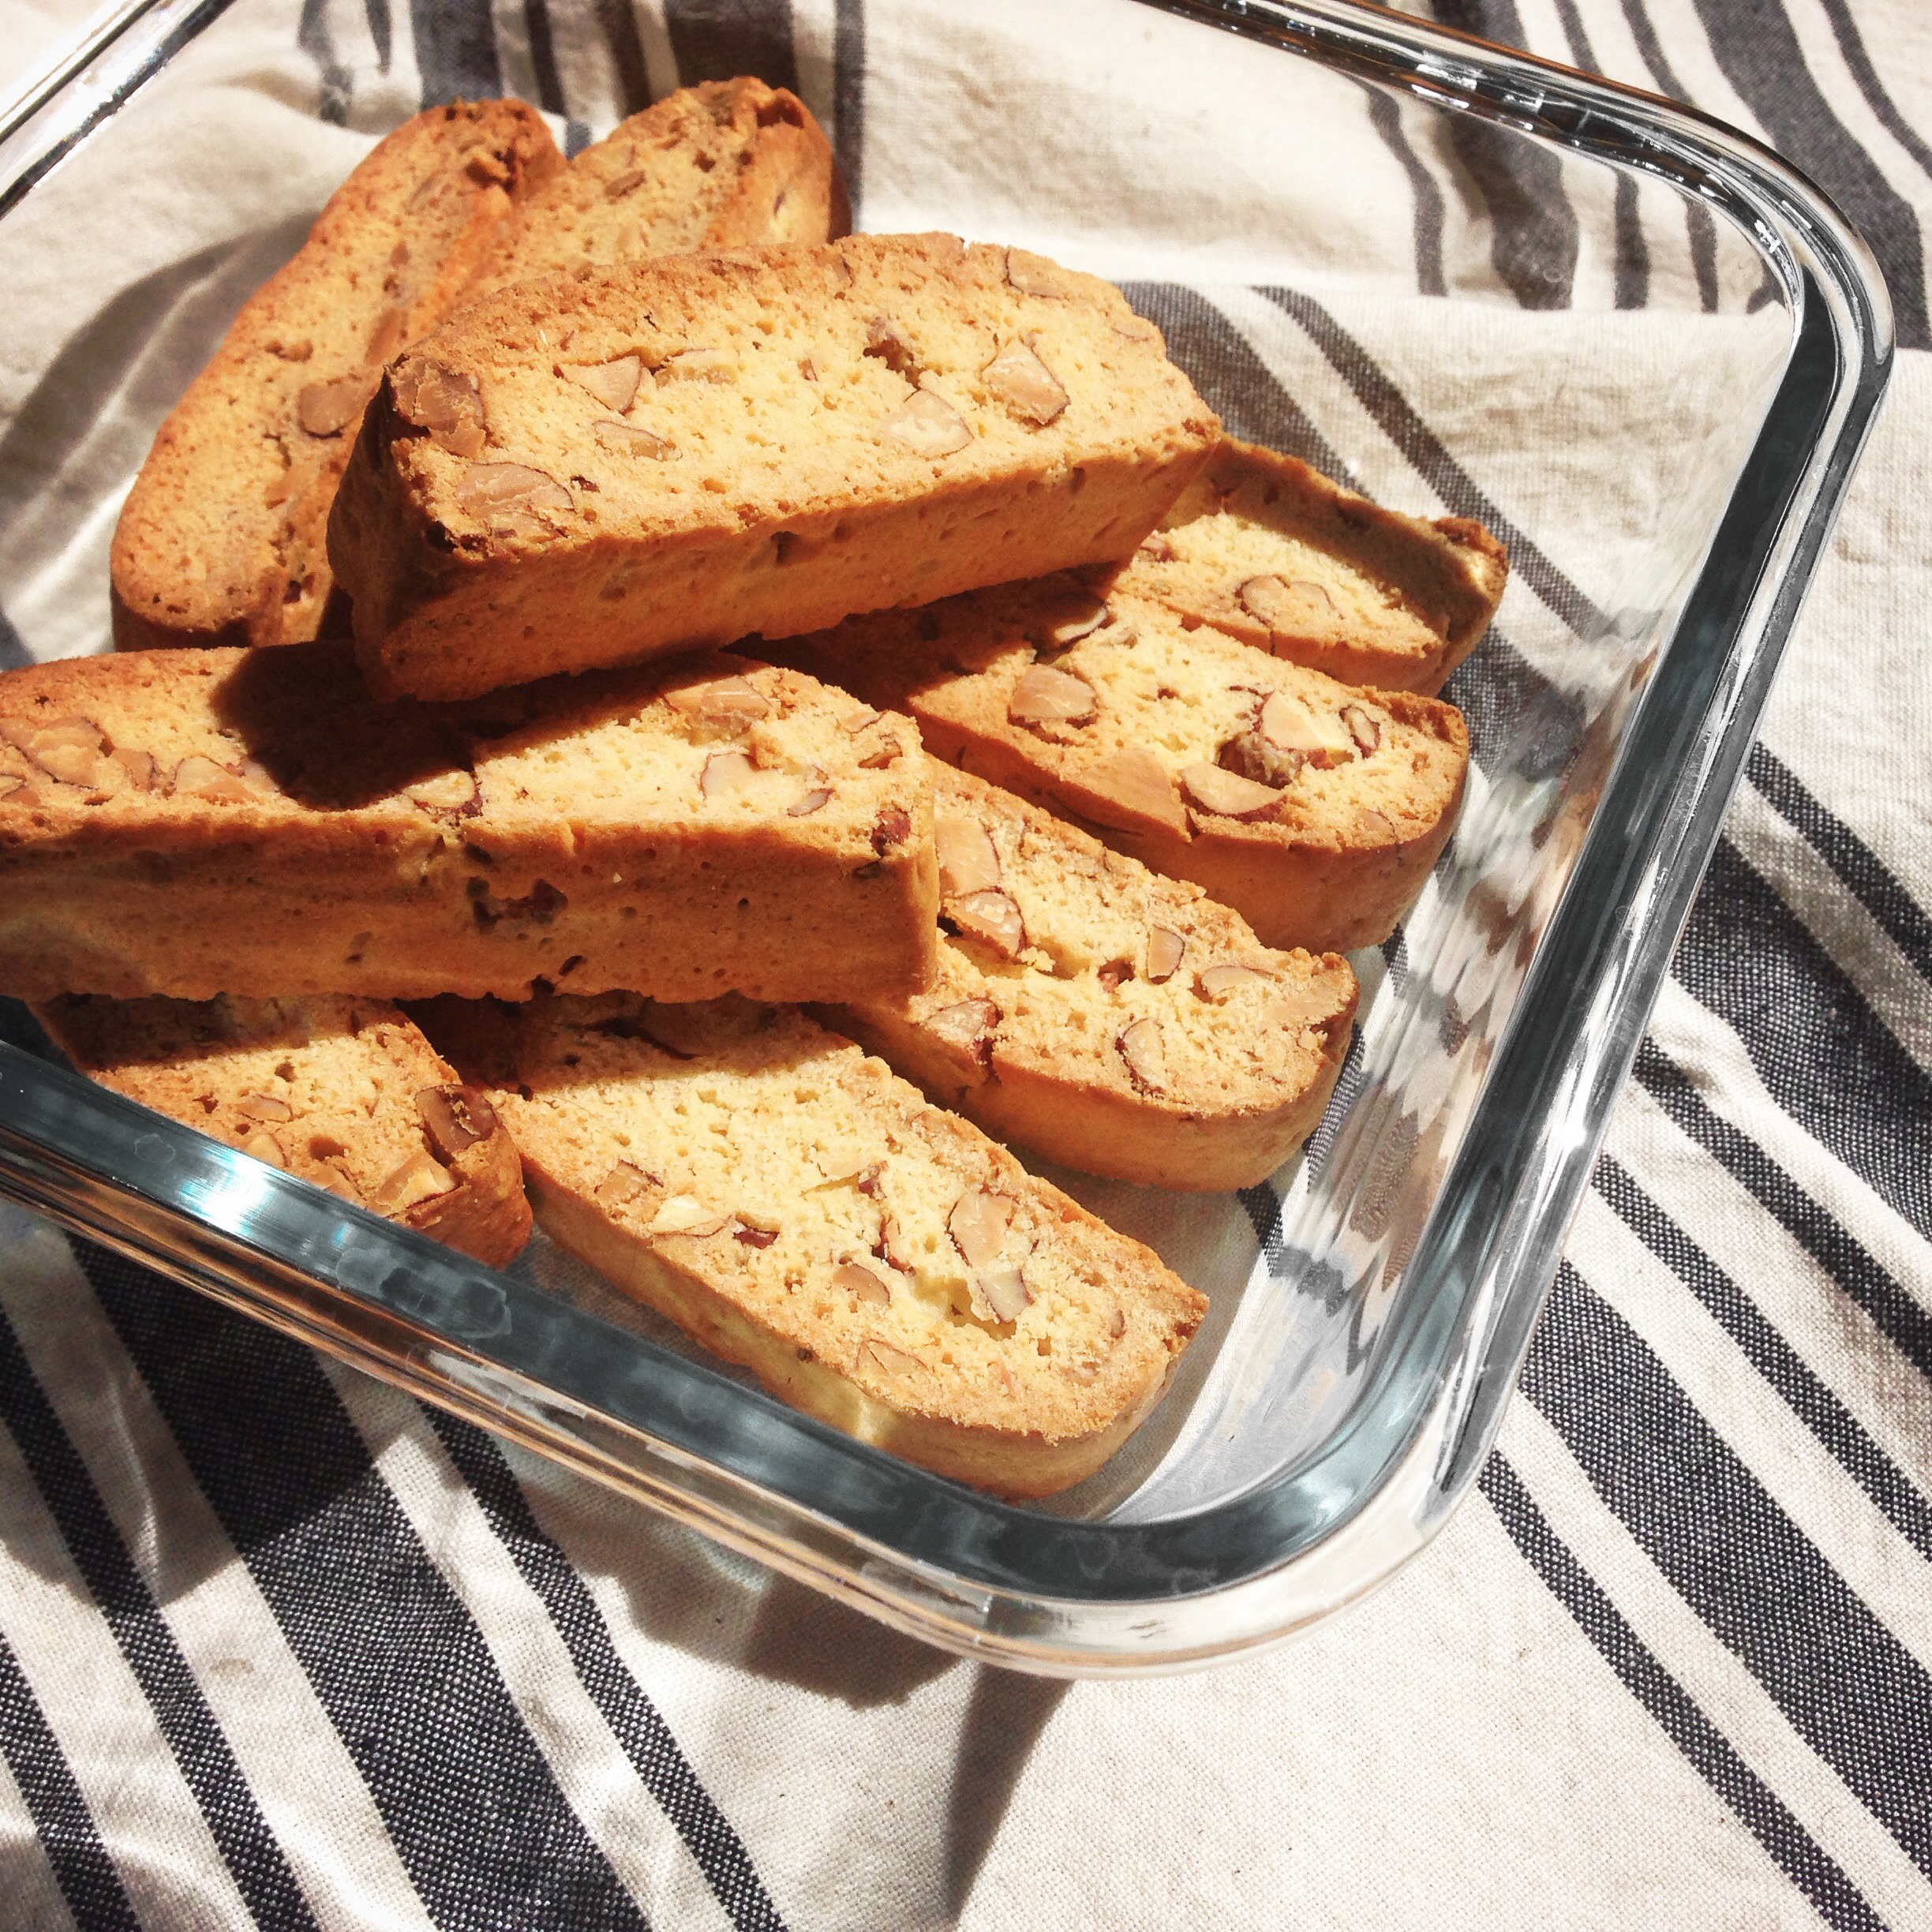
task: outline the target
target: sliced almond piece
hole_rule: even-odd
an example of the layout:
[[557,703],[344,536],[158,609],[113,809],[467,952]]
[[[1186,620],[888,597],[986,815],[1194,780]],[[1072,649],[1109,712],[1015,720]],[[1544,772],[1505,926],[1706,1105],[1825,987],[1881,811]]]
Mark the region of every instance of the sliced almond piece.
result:
[[1027,948],[1028,940],[1019,907],[1006,893],[996,890],[981,890],[947,900],[945,911],[964,933],[988,945],[1004,959],[1013,960]]
[[471,462],[455,494],[459,507],[483,519],[506,515],[526,517],[538,510],[569,511],[574,505],[570,492],[545,472],[526,465],[505,462]]
[[1041,427],[1052,422],[1069,404],[1069,393],[1031,346],[1017,339],[1006,346],[982,371],[982,379],[993,395],[1022,417]]
[[242,1143],[241,1151],[268,1164],[286,1170],[287,1163],[286,1156],[279,1143],[266,1129],[257,1129]]
[[766,1229],[749,1225],[739,1225],[732,1229],[732,1238],[741,1245],[761,1251],[769,1248],[774,1244],[778,1237],[778,1230]]
[[1361,706],[1350,704],[1342,708],[1340,716],[1358,751],[1365,757],[1371,755],[1379,749],[1382,739],[1380,723]]
[[770,714],[771,702],[746,678],[735,676],[686,685],[664,691],[665,702],[675,713],[707,726],[725,729],[735,734]]
[[1095,601],[1091,608],[1048,625],[1046,635],[1054,647],[1065,649],[1097,631],[1109,621],[1111,609],[1105,601]]
[[756,769],[749,756],[742,751],[731,751],[713,753],[707,758],[701,774],[701,788],[706,799],[729,797],[746,791],[755,780]]
[[867,706],[862,706],[841,721],[841,727],[848,735],[856,736],[878,721],[884,713]]
[[452,1175],[426,1151],[419,1151],[409,1157],[389,1174],[369,1196],[369,1205],[380,1213],[390,1215],[402,1214],[424,1202],[454,1191],[459,1184]]
[[414,1096],[414,1105],[432,1146],[445,1161],[453,1160],[469,1148],[489,1139],[497,1131],[497,1118],[489,1101],[478,1088],[465,1084],[451,1084],[421,1088]]
[[861,1301],[877,1305],[887,1305],[892,1299],[890,1285],[873,1270],[855,1260],[842,1262],[833,1275],[833,1288],[854,1295]]
[[643,367],[642,356],[634,354],[593,365],[565,365],[564,375],[620,416],[631,407],[641,381]]
[[174,796],[227,802],[246,802],[275,793],[276,788],[264,768],[252,760],[245,759],[235,766],[224,766],[203,754],[191,754],[182,761],[174,773],[170,788]]
[[678,457],[677,447],[671,440],[644,427],[609,420],[597,420],[590,426],[600,446],[616,454],[664,462]]
[[1181,784],[1195,805],[1205,812],[1244,822],[1253,822],[1275,815],[1282,802],[1281,792],[1216,766],[1200,762],[1184,767],[1179,775]]
[[286,1122],[294,1118],[294,1110],[287,1103],[276,1096],[257,1092],[245,1095],[238,1103],[241,1111],[252,1118],[271,1122]]
[[983,1066],[990,1063],[992,1034],[1002,1017],[1001,1009],[990,999],[976,998],[944,1007],[928,1015],[923,1023],[927,1029],[944,1040],[965,1050]]
[[1339,713],[1318,710],[1290,692],[1278,691],[1271,694],[1261,708],[1256,726],[1260,736],[1281,750],[1300,752],[1317,766],[1328,766],[1352,759],[1356,754],[1356,746]]
[[24,803],[32,799],[33,795],[26,779],[16,773],[0,773],[0,799],[16,798],[18,802]]
[[899,324],[892,317],[882,315],[872,317],[867,324],[867,341],[863,356],[883,361],[893,373],[916,384],[921,372],[915,352]]
[[969,1282],[969,1295],[973,1312],[984,1319],[1002,1324],[1016,1321],[1035,1299],[1019,1266],[1006,1264],[974,1273]]
[[656,369],[657,381],[698,380],[715,383],[735,381],[736,368],[727,354],[713,346],[699,345],[679,350],[668,356]]
[[1078,723],[1093,718],[1097,710],[1097,698],[1093,688],[1073,674],[1035,664],[1019,679],[1008,699],[1008,717],[1015,723]]
[[327,383],[311,384],[302,387],[297,397],[297,417],[301,428],[308,435],[319,438],[335,436],[359,417],[372,391],[372,383],[360,376],[350,376]]
[[971,1269],[990,1269],[998,1262],[1017,1204],[1010,1197],[976,1185],[966,1189],[956,1201],[949,1215],[948,1229],[954,1244]]
[[1147,958],[1147,978],[1153,983],[1164,983],[1178,970],[1186,953],[1185,938],[1169,929],[1154,927],[1149,932]]
[[1144,1018],[1134,1022],[1121,1032],[1114,1044],[1137,1090],[1159,1093],[1165,1086],[1164,1047],[1160,1026],[1155,1020]]
[[1082,788],[1097,797],[1082,808],[1107,824],[1118,824],[1121,829],[1139,829],[1149,822],[1183,837],[1189,829],[1186,812],[1173,777],[1155,754],[1138,744],[1111,753],[1078,769]]
[[462,817],[474,817],[480,812],[481,803],[480,787],[474,771],[459,769],[410,781],[404,788],[403,796],[428,810],[453,813]]
[[618,1161],[594,1190],[593,1199],[608,1211],[616,1211],[656,1193],[661,1185],[657,1178],[629,1162]]
[[891,1375],[922,1375],[927,1372],[926,1362],[915,1355],[879,1338],[867,1338],[859,1342],[856,1353],[856,1365],[862,1368],[868,1365]]
[[1272,980],[1273,975],[1253,968],[1235,963],[1224,963],[1209,967],[1197,975],[1196,985],[1203,997],[1215,1001],[1245,983],[1255,981],[1266,982]]
[[77,715],[42,721],[6,721],[0,724],[0,734],[48,776],[64,783],[84,786],[94,785],[102,776],[104,734],[92,721]]
[[898,1271],[910,1274],[915,1271],[916,1256],[895,1217],[889,1215],[882,1217],[880,1238],[873,1252]]
[[1051,298],[1065,298],[1073,293],[1073,286],[1066,272],[1049,259],[1024,249],[1009,247],[1006,254],[1006,270],[1009,283],[1024,294]]
[[972,429],[950,404],[935,393],[921,388],[881,424],[882,433],[895,440],[922,458],[937,459],[968,447],[973,440]]
[[1242,608],[1277,635],[1295,637],[1313,632],[1324,635],[1334,627],[1338,615],[1332,598],[1321,585],[1306,580],[1285,580],[1266,574],[1247,579],[1237,588],[1236,597]]
[[903,755],[903,747],[898,737],[893,733],[882,734],[876,750],[859,761],[859,769],[878,769],[888,768]]
[[723,1230],[733,1218],[707,1208],[692,1196],[676,1194],[665,1200],[649,1231],[653,1238],[680,1235],[706,1239]]
[[989,832],[975,820],[943,812],[936,816],[935,837],[942,896],[949,897],[977,893],[999,886],[1002,875],[997,849]]
[[456,456],[470,459],[481,456],[486,441],[486,417],[476,378],[424,357],[407,358],[390,376],[391,392],[397,413],[407,421],[425,430],[438,446]]
[[129,748],[118,748],[110,754],[125,774],[131,788],[144,792],[154,789],[155,766],[152,755],[144,751]]
[[807,789],[796,803],[787,807],[787,815],[795,818],[811,815],[824,807],[834,795],[829,787],[817,785]]

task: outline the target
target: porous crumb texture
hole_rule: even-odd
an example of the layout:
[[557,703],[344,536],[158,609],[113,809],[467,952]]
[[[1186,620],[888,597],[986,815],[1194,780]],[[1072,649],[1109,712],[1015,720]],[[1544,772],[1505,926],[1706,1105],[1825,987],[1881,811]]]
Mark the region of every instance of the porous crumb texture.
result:
[[1196,477],[1115,581],[1121,594],[1165,603],[1190,624],[1204,623],[1287,660],[1324,672],[1346,683],[1433,695],[1481,638],[1496,610],[1507,576],[1507,552],[1481,524],[1458,517],[1426,521],[1386,510],[1292,458],[1230,439]]
[[679,90],[622,123],[608,136],[581,151],[563,171],[526,200],[507,229],[495,261],[469,290],[470,300],[521,282],[601,264],[714,248],[820,242],[848,232],[851,213],[829,144],[814,118],[792,93],[742,77]]
[[942,940],[938,984],[927,993],[826,1009],[826,1017],[942,1103],[1061,1163],[1144,1184],[1213,1192],[1238,1189],[1265,1178],[1312,1132],[1334,1085],[1350,1035],[1358,989],[1346,960],[1264,948],[1245,922],[1190,884],[1161,877],[1033,805],[934,759],[936,843],[940,863]]
[[122,510],[110,553],[114,638],[118,647],[267,645],[312,639],[321,628],[331,586],[324,544],[330,505],[383,363],[442,320],[491,254],[505,218],[564,165],[539,115],[519,101],[439,107],[415,118],[378,144],[325,207],[301,249],[245,304],[215,355],[163,424]]
[[0,676],[0,990],[32,999],[69,992],[191,998],[346,991],[402,998],[451,991],[523,997],[545,982],[700,1000],[733,989],[767,997],[829,998],[930,983],[937,897],[929,777],[915,728],[796,673],[716,655],[637,672],[549,680],[468,706],[379,706],[363,693],[346,647],[320,643],[268,652],[182,650],[68,661]]
[[754,1370],[774,1393],[845,1430],[944,1473],[1013,1496],[1047,1494],[1091,1473],[1148,1410],[1204,1312],[1205,1301],[1140,1245],[1111,1231],[968,1124],[933,1106],[879,1061],[795,1012],[732,1000],[674,1009],[612,997],[542,999],[519,1009],[434,1002],[420,1017],[459,1068],[485,1084],[522,1151],[545,1230],[725,1358]]
[[1466,773],[1469,739],[1461,713],[1438,699],[1357,688],[1253,650],[1206,625],[1191,629],[1167,607],[1067,575],[957,597],[918,611],[877,613],[778,647],[776,653],[875,705],[907,710],[934,755],[1071,818],[1156,871],[1196,882],[1245,919],[1264,945],[1340,953],[1385,939],[1419,890],[1455,826]]
[[696,256],[522,286],[466,309],[391,369],[369,413],[331,520],[330,556],[350,596],[364,672],[380,693],[454,698],[541,673],[631,660],[673,647],[808,631],[856,612],[924,601],[975,586],[1125,556],[1151,529],[1218,442],[1219,424],[1117,289],[1020,252],[933,236],[851,238],[830,245]]
[[523,1249],[532,1225],[516,1150],[484,1095],[462,1084],[412,1022],[387,1002],[339,996],[192,1002],[158,998],[122,1002],[77,996],[36,1005],[36,1015],[79,1069],[101,1084],[234,1148],[440,1240],[495,1267],[506,1264]]

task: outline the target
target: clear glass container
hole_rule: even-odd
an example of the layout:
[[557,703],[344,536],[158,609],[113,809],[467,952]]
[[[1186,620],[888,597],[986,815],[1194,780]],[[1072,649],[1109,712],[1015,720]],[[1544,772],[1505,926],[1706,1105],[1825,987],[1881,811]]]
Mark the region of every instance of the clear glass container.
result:
[[[1122,281],[1232,429],[1309,457],[1400,508],[1481,515],[1509,543],[1514,577],[1496,631],[1450,686],[1471,720],[1477,764],[1459,831],[1396,942],[1361,957],[1362,1024],[1332,1107],[1305,1156],[1238,1200],[1181,1199],[1046,1170],[1209,1291],[1213,1312],[1155,1418],[1099,1476],[1044,1507],[1009,1507],[925,1473],[791,1413],[544,1243],[500,1275],[86,1084],[36,1051],[21,1008],[0,1046],[0,1192],[910,1631],[971,1655],[1066,1675],[1169,1669],[1231,1655],[1299,1631],[1375,1586],[1439,1530],[1482,1466],[1593,1159],[1890,368],[1889,306],[1869,252],[1815,189],[1762,148],[1688,110],[1345,0],[1062,0],[1024,153],[981,78],[1026,45],[1027,6],[867,0],[861,225],[1014,241]],[[286,255],[357,148],[319,160],[311,138],[279,167],[275,140],[315,124],[285,106],[249,125],[263,210],[178,268],[131,282],[29,369],[0,484],[0,650],[48,657],[105,646],[107,537],[154,429],[249,290]],[[0,108],[0,266],[44,283],[68,209],[141,171],[191,196],[219,149],[178,140],[199,88],[245,65],[268,0],[149,0],[96,15],[70,57]],[[799,84],[815,109],[846,108],[846,159],[859,101],[833,8],[797,7]],[[1615,426],[1616,492],[1590,440],[1516,463],[1510,425],[1544,406]],[[394,75],[346,111],[358,133],[380,133],[417,104]],[[505,84],[543,97],[534,54]],[[1391,156],[1412,191],[1390,201]]]

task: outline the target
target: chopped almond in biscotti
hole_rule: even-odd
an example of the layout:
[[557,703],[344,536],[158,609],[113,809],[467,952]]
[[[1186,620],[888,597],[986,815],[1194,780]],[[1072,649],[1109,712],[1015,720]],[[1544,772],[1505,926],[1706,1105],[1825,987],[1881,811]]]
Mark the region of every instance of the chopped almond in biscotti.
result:
[[735,989],[764,997],[834,998],[930,983],[938,897],[929,781],[915,728],[904,717],[856,717],[854,701],[801,675],[723,656],[524,686],[469,706],[382,706],[365,695],[345,647],[320,643],[273,650],[152,652],[69,661],[0,674],[0,990],[34,999],[72,991],[194,998],[349,990],[399,998],[451,991],[523,997],[544,983],[701,1000]]
[[615,994],[595,1000],[545,997],[519,1008],[437,1000],[417,1010],[427,1032],[466,1075],[484,1086],[522,1152],[540,1224],[553,1239],[807,1413],[937,1472],[1007,1496],[1045,1496],[1091,1474],[1151,1410],[1203,1316],[1206,1302],[1142,1246],[1109,1229],[968,1124],[932,1106],[878,1061],[789,1008],[761,1008],[737,999],[672,1008]]
[[1426,521],[1384,509],[1291,457],[1231,440],[1226,441],[1115,580],[1120,593],[1167,604],[1191,624],[1201,623],[1350,684],[1434,695],[1485,632],[1501,597],[1507,574],[1507,552],[1482,525],[1460,517]]
[[532,1224],[516,1149],[485,1095],[464,1085],[399,1008],[376,999],[320,994],[298,998],[117,1001],[75,995],[36,1005],[37,1017],[80,1070],[104,1085],[242,1151],[496,1266],[506,1265],[526,1245]]
[[330,556],[351,597],[360,660],[373,688],[386,695],[460,698],[546,673],[637,660],[672,649],[809,631],[855,612],[926,601],[990,582],[1123,557],[1152,527],[1219,441],[1219,424],[1117,289],[1020,252],[927,236],[853,237],[830,245],[702,255],[526,283],[467,308],[391,368],[368,415],[331,520]]
[[825,1016],[940,1102],[1051,1159],[1096,1174],[1167,1188],[1220,1192],[1255,1184],[1277,1170],[1317,1126],[1348,1046],[1358,990],[1344,959],[1264,948],[1245,921],[1190,884],[1160,876],[1039,808],[935,759],[935,831],[942,897],[939,981],[930,992],[824,1009]]
[[1342,952],[1386,939],[1420,889],[1455,825],[1468,763],[1467,730],[1459,712],[1436,699],[1357,688],[1253,650],[1205,625],[1190,629],[1167,607],[1065,575],[954,598],[919,611],[877,613],[771,650],[875,705],[908,712],[933,754],[1069,817],[1158,872],[1194,881],[1245,918],[1264,945]]

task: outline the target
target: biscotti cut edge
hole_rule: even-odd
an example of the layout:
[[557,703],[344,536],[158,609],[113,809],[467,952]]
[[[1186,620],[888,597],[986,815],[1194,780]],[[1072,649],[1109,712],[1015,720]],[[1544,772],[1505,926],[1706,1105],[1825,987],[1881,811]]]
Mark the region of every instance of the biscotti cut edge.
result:
[[920,611],[877,613],[766,650],[877,704],[915,716],[930,754],[1069,819],[1157,872],[1195,882],[1245,919],[1264,946],[1342,953],[1386,939],[1421,888],[1455,829],[1467,777],[1468,730],[1460,713],[1441,700],[1356,688],[1257,651],[1204,625],[1189,631],[1170,609],[1068,575],[950,599]]
[[533,1225],[516,1148],[480,1091],[464,1085],[410,1020],[388,1002],[334,996],[262,1001],[102,1000],[81,995],[35,1003],[32,1009],[58,1046],[88,1078],[219,1141],[497,1267],[508,1264],[526,1246]]
[[668,650],[812,631],[855,611],[922,602],[994,579],[1118,559],[1151,530],[1219,441],[1219,425],[1117,289],[1032,257],[946,236],[854,237],[831,245],[690,256],[525,285],[468,308],[393,367],[367,415],[330,523],[331,558],[351,597],[360,664],[378,694],[452,699],[556,671],[637,661]]
[[1230,1192],[1265,1180],[1315,1131],[1338,1077],[1352,1032],[1358,988],[1346,960],[1263,949],[1244,920],[1190,884],[1162,877],[1039,807],[934,760],[942,927],[938,983],[927,993],[815,1009],[826,1023],[881,1057],[936,1101],[1061,1164],[1131,1182],[1190,1191]]
[[1462,517],[1424,520],[1385,509],[1290,456],[1228,438],[1114,581],[1121,593],[1159,601],[1183,616],[1351,685],[1434,695],[1484,635],[1500,601],[1507,577],[1507,552],[1482,524]]
[[1009,1496],[1046,1496],[1082,1479],[1110,1455],[1157,1402],[1207,1305],[1144,1248],[1106,1227],[967,1123],[931,1106],[882,1064],[792,1010],[728,1001],[673,1010],[613,996],[590,1002],[558,997],[515,1009],[440,1000],[416,1009],[427,1031],[465,1073],[488,1088],[522,1148],[539,1222],[552,1239],[805,1413],[939,1473]]
[[665,998],[706,999],[734,985],[764,997],[841,998],[886,983],[913,990],[931,979],[937,897],[929,775],[909,720],[855,714],[852,701],[799,674],[722,657],[524,687],[468,709],[379,706],[361,690],[344,647],[316,643],[269,651],[175,651],[70,660],[0,675],[0,990],[32,999],[73,991],[195,998],[345,991],[405,998],[451,990],[525,998],[541,983],[638,987]]
[[419,114],[380,142],[326,204],[301,250],[245,303],[215,354],[163,423],[121,512],[110,555],[113,626],[118,649],[278,644],[312,638],[324,625],[331,583],[324,552],[327,516],[378,369],[397,349],[440,321],[477,271],[515,204],[564,166],[540,115],[519,101],[441,106]]

